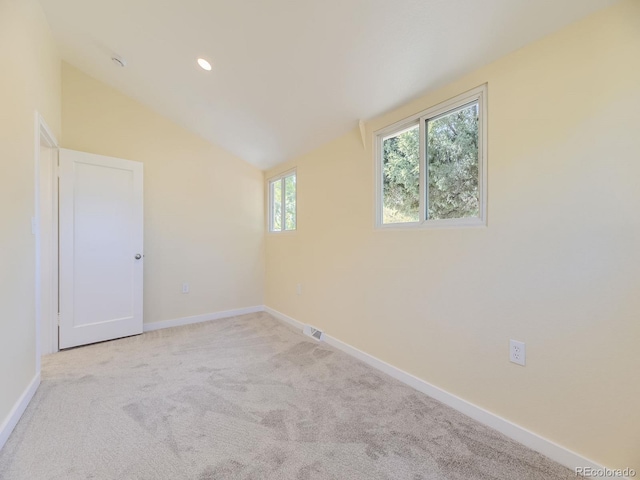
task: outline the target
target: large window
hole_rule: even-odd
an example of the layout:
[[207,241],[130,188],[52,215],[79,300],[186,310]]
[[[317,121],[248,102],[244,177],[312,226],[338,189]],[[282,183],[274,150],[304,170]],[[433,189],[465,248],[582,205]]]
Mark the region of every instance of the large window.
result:
[[376,195],[377,199],[376,225],[380,227],[437,226],[469,226],[486,224],[486,89],[485,85],[376,132]]
[[273,232],[292,231],[296,230],[296,171],[289,171],[279,176],[269,180],[269,230]]

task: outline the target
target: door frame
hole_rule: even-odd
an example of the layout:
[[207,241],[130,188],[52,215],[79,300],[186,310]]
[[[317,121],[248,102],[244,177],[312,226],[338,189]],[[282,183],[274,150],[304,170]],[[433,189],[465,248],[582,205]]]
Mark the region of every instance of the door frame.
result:
[[[42,115],[36,110],[35,115],[35,166],[34,176],[35,186],[34,190],[35,214],[32,227],[35,238],[35,299],[36,371],[41,372],[41,356],[59,351],[58,344],[58,188],[58,142]],[[41,211],[40,200],[46,200],[47,207],[51,209],[53,222],[51,230],[51,251],[47,252],[52,270],[51,276],[43,277],[42,270],[43,259],[41,253],[42,236],[41,227]],[[50,321],[49,330],[51,334],[49,340],[44,345],[41,337],[43,317],[42,292],[47,290],[51,291]],[[51,197],[47,199],[41,199],[40,182],[40,170],[43,162],[51,162]],[[49,148],[51,152],[50,158],[41,158],[41,145]]]

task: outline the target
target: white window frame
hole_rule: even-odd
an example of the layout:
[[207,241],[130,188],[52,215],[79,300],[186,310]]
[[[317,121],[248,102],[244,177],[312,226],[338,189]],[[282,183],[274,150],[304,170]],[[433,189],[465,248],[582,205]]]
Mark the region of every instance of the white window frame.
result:
[[[268,206],[268,216],[267,229],[269,233],[277,234],[292,233],[297,231],[298,219],[298,213],[297,208],[298,204],[297,197],[298,187],[297,168],[292,168],[276,176],[269,178],[266,182]],[[296,179],[295,212],[296,228],[292,230],[285,230],[285,216],[286,212],[285,203],[285,186],[284,179],[295,174]],[[281,214],[282,216],[281,220],[282,230],[273,230],[274,220],[274,213],[273,209],[274,205],[272,194],[272,184],[278,181],[282,182],[281,193]]]
[[[374,152],[375,174],[375,228],[380,229],[435,228],[452,227],[481,227],[487,225],[487,83],[393,124],[374,132],[375,144]],[[426,219],[426,182],[427,168],[425,155],[426,143],[426,136],[423,131],[427,121],[456,109],[475,102],[478,103],[479,116],[478,129],[478,177],[479,217],[448,219]],[[416,125],[420,125],[419,144],[420,172],[419,183],[420,209],[418,222],[393,223],[383,223],[383,145],[384,139]]]

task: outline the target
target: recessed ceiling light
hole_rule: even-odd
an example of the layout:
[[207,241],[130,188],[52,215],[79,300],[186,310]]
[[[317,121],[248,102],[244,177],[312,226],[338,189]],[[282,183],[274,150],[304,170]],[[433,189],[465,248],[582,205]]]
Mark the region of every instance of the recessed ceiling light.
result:
[[211,71],[212,70],[212,66],[211,65],[208,61],[202,58],[198,58],[197,61],[198,65],[203,69],[207,71]]

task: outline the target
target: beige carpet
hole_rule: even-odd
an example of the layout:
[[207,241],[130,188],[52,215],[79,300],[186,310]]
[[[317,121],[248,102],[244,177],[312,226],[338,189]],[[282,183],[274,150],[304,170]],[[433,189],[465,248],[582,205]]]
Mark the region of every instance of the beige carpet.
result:
[[576,478],[572,472],[418,392],[332,348],[302,335],[264,313],[155,332],[60,353],[44,359],[42,385],[0,455],[0,479],[13,480],[133,479],[137,480],[330,479],[387,479],[391,480],[462,479],[548,480]]

